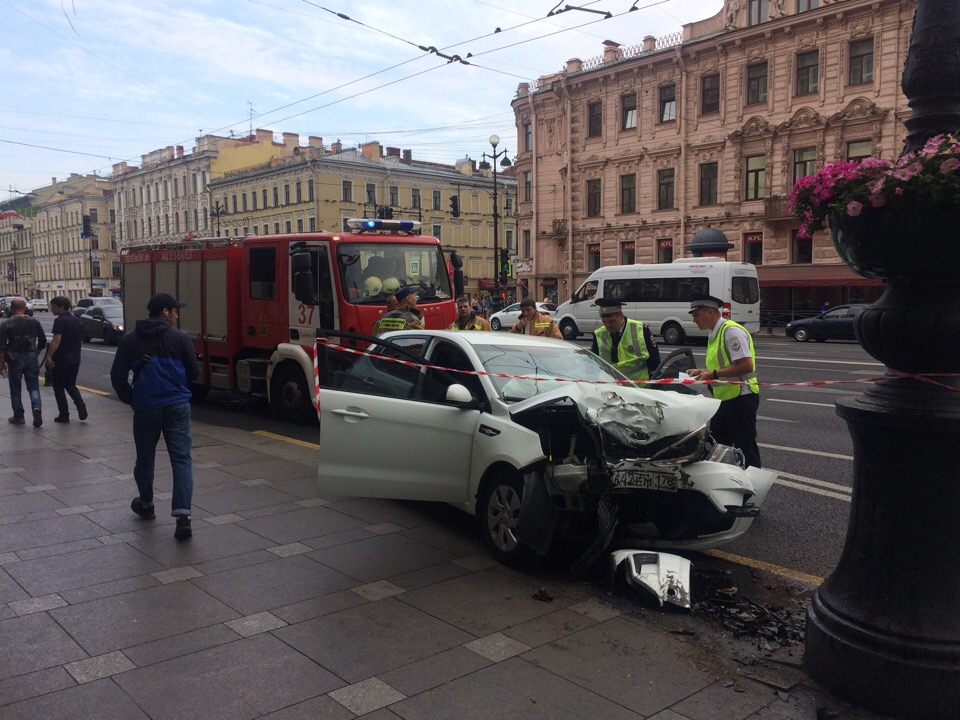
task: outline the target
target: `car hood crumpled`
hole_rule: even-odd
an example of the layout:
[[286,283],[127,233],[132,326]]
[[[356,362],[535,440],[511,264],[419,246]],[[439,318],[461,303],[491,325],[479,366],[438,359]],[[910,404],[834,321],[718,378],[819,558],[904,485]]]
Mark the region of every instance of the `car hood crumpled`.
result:
[[536,408],[569,400],[577,405],[581,415],[590,423],[603,426],[604,430],[630,444],[645,444],[654,442],[662,438],[685,434],[705,425],[721,405],[719,400],[698,395],[688,395],[660,390],[645,390],[634,387],[581,383],[567,385],[536,396],[510,406],[511,415],[517,415]]

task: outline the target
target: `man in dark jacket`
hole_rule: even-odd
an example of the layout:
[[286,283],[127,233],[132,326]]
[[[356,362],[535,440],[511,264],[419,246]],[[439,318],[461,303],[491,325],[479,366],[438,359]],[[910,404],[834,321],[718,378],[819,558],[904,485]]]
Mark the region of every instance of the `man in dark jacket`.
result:
[[41,397],[39,386],[39,370],[38,355],[46,346],[46,338],[44,330],[38,321],[31,317],[26,317],[26,301],[20,297],[10,301],[11,316],[0,328],[0,374],[9,369],[9,383],[13,416],[8,419],[11,424],[21,425],[25,423],[21,392],[21,381],[25,381],[32,406],[33,426],[39,428],[42,424]]
[[190,383],[201,373],[189,335],[176,327],[180,308],[187,306],[169,294],[161,293],[150,298],[147,306],[149,317],[136,323],[135,330],[128,332],[121,338],[111,370],[111,382],[120,400],[133,406],[133,432],[137,454],[134,475],[140,495],[131,502],[131,509],[143,519],[154,519],[153,487],[156,447],[162,432],[172,466],[173,475],[172,515],[177,518],[175,537],[184,541],[192,536],[190,517],[193,485],[191,447]]
[[68,297],[58,296],[50,300],[49,307],[51,312],[56,318],[53,325],[53,337],[49,345],[46,362],[46,369],[50,372],[56,401],[58,408],[58,414],[54,421],[60,423],[69,423],[69,407],[67,401],[68,394],[73,400],[78,412],[79,419],[83,421],[88,417],[86,407],[76,383],[81,361],[81,352],[82,330],[79,318],[71,312],[71,303]]

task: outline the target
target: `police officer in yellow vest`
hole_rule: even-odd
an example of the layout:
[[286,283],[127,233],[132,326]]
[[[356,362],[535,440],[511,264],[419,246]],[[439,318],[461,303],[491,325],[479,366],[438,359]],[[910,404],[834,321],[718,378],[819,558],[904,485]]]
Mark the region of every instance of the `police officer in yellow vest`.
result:
[[372,331],[375,336],[384,332],[409,329],[424,329],[423,313],[418,309],[416,291],[408,286],[400,289],[394,295],[398,305],[397,309],[387,312],[374,323]]
[[659,363],[659,352],[654,341],[641,322],[626,318],[622,311],[623,301],[601,298],[594,301],[600,311],[600,316],[603,326],[595,331],[591,348],[593,352],[611,364],[631,379],[637,381],[649,379],[651,370],[656,368]]
[[756,425],[759,402],[759,388],[756,373],[756,358],[752,338],[744,327],[728,319],[723,319],[721,312],[724,303],[718,298],[700,293],[691,293],[691,314],[699,329],[710,331],[706,353],[706,368],[689,370],[688,374],[700,380],[720,380],[736,381],[743,384],[717,384],[708,386],[714,398],[721,400],[721,406],[710,422],[711,433],[718,443],[735,446],[743,452],[747,465],[761,468],[761,461],[756,439],[757,433]]

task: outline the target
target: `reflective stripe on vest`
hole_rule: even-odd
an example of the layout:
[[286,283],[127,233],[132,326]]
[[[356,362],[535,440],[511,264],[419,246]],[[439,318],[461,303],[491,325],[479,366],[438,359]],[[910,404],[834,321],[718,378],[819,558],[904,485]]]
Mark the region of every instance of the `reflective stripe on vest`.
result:
[[[723,341],[727,327],[737,327],[744,330],[749,340],[750,356],[754,366],[753,373],[736,377],[725,377],[724,380],[736,380],[750,383],[749,387],[752,393],[759,393],[758,380],[756,374],[756,359],[752,337],[748,331],[740,325],[731,320],[726,320],[719,329],[715,337],[708,342],[706,354],[706,369],[714,371],[732,364]],[[741,394],[741,385],[725,385],[707,385],[714,398],[722,400],[732,399]]]
[[401,330],[407,328],[407,320],[402,317],[382,317],[377,323],[378,331]]
[[[628,319],[618,347],[618,360],[615,364],[612,360],[612,334],[604,327],[598,328],[595,332],[600,357],[610,363],[632,380],[645,380],[649,378],[649,373],[644,361],[650,356],[643,337],[643,326],[640,322]],[[629,332],[630,345],[623,343]]]
[[[475,319],[472,322],[461,330],[466,331],[478,331],[483,330],[483,326],[479,320]],[[454,331],[460,331],[459,322],[455,321],[446,329]]]

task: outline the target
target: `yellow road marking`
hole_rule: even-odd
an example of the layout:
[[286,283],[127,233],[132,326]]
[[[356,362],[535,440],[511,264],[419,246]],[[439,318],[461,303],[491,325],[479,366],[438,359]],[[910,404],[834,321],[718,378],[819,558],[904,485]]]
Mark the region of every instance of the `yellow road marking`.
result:
[[103,396],[108,396],[112,394],[112,393],[96,389],[83,386],[77,386],[79,390]]
[[293,444],[303,447],[314,449],[319,449],[319,444],[301,440],[262,430],[258,430],[253,432],[255,434]]
[[705,554],[738,564],[757,569],[763,570],[795,580],[819,586],[824,580],[824,578],[804,573],[780,566],[749,558],[724,552],[719,550],[711,549],[700,551]]

